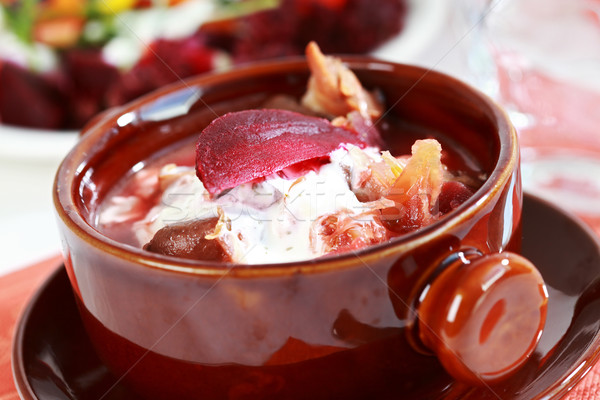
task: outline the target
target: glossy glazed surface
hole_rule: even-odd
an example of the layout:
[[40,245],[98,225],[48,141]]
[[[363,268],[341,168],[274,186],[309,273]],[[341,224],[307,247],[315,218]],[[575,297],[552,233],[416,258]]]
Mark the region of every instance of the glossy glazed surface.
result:
[[[288,398],[397,396],[421,390],[414,380],[427,381],[432,357],[419,365],[413,333],[416,300],[444,260],[465,247],[485,253],[519,249],[521,197],[516,136],[506,116],[486,97],[452,78],[418,68],[359,58],[347,60],[365,86],[382,90],[391,116],[402,121],[406,128],[384,139],[391,144],[401,142],[393,135],[443,136],[454,150],[463,152],[490,176],[480,189],[456,210],[423,229],[355,253],[303,262],[249,267],[212,262],[197,262],[152,254],[110,240],[93,228],[97,207],[122,175],[139,168],[160,149],[193,136],[218,114],[254,106],[275,93],[301,94],[306,86],[307,68],[302,60],[263,64],[220,75],[203,77],[163,90],[107,115],[88,128],[79,144],[63,163],[57,178],[56,202],[66,257],[66,267],[88,334],[105,363],[118,375],[128,371],[125,380],[138,391],[156,398],[196,398],[201,395],[212,398],[260,396]],[[410,376],[403,384],[398,384],[397,376]],[[440,389],[449,383],[447,376],[439,382]]]
[[[400,386],[414,386],[400,398],[415,399],[449,399],[458,397],[470,399],[558,399],[580,380],[598,358],[598,347],[600,343],[600,304],[597,300],[600,277],[600,245],[590,231],[557,208],[533,197],[525,196],[523,218],[523,254],[538,266],[549,288],[548,326],[532,357],[523,370],[511,379],[489,389],[470,389],[451,380],[432,357],[415,355],[406,366],[407,376],[393,378],[393,382]],[[96,355],[83,327],[65,271],[61,267],[32,300],[19,323],[13,349],[13,359],[16,383],[24,399],[65,399],[78,400],[103,398],[109,400],[137,399],[123,384],[111,375]],[[342,379],[334,375],[330,379]]]

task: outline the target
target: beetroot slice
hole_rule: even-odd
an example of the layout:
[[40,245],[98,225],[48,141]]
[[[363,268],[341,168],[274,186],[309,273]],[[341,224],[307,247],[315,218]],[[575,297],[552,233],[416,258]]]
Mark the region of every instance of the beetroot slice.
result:
[[328,120],[304,115],[299,113],[284,110],[264,109],[262,110],[248,110],[226,114],[216,119],[201,132],[196,147],[196,173],[210,194],[215,195],[225,190],[256,179],[268,176],[293,164],[327,155],[345,142],[365,147],[365,141],[354,131],[332,125]]

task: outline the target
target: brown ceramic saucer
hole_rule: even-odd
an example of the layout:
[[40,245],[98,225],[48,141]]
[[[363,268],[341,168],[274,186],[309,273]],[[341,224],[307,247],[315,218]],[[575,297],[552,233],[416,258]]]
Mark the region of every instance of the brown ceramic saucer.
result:
[[[538,266],[548,287],[550,299],[546,329],[532,358],[516,376],[491,388],[469,388],[454,382],[439,392],[440,385],[430,382],[429,388],[438,388],[435,393],[428,393],[433,389],[423,388],[420,398],[435,399],[464,398],[471,399],[558,399],[586,374],[600,356],[600,244],[588,229],[556,207],[526,194],[523,211],[523,254]],[[132,400],[137,398],[115,379],[96,356],[84,331],[72,294],[64,268],[59,268],[33,298],[18,324],[13,347],[13,368],[16,385],[23,399]],[[438,379],[439,375],[434,374],[431,379]]]

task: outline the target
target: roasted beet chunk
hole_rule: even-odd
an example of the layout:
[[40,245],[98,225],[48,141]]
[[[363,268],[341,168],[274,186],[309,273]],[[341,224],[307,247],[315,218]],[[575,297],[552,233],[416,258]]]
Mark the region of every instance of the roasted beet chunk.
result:
[[453,210],[459,206],[472,196],[473,192],[466,186],[462,183],[454,181],[450,181],[443,184],[439,198],[439,209],[440,213],[445,214]]
[[402,30],[407,7],[406,0],[281,0],[278,7],[248,15],[237,21],[236,28],[233,32],[233,54],[235,61],[241,62],[300,54],[308,42],[316,40],[326,53],[367,53]]
[[63,126],[65,118],[65,111],[62,107],[64,99],[59,89],[59,84],[49,76],[38,75],[12,63],[0,61],[0,119],[3,123],[12,125],[46,129],[57,129]]
[[212,70],[216,51],[206,46],[202,35],[196,35],[192,37],[174,40],[160,39],[151,44],[143,56],[131,70],[121,75],[121,79],[117,84],[110,87],[106,94],[108,105],[119,105],[131,101],[136,98],[160,87],[185,78]]
[[178,224],[168,225],[157,231],[153,238],[144,246],[144,250],[156,253],[183,258],[190,259],[208,261],[232,261],[229,253],[223,244],[219,239],[206,239],[205,236],[213,232],[219,218],[210,218],[208,219],[196,220],[185,222]]

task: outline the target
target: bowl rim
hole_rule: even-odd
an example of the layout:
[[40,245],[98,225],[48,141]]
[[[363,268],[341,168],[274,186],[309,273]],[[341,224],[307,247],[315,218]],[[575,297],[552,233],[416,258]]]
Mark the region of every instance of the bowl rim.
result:
[[119,242],[104,235],[94,228],[81,214],[73,197],[78,192],[73,187],[94,143],[111,127],[115,125],[119,117],[168,94],[183,90],[213,86],[236,80],[251,80],[255,77],[271,74],[306,72],[308,68],[304,57],[294,57],[250,63],[231,70],[200,75],[166,86],[141,97],[123,106],[108,110],[94,119],[83,128],[81,138],[63,160],[57,171],[53,188],[53,199],[56,213],[66,228],[88,244],[109,255],[144,266],[165,271],[208,277],[271,277],[324,272],[353,267],[357,265],[369,266],[384,257],[402,254],[426,243],[470,219],[486,207],[509,180],[513,178],[513,173],[518,174],[519,162],[519,152],[517,134],[506,113],[498,104],[486,95],[465,83],[449,75],[422,67],[377,59],[369,56],[341,56],[343,62],[354,71],[365,72],[385,71],[398,73],[402,71],[403,77],[415,77],[417,82],[410,90],[429,76],[441,78],[461,92],[478,98],[480,106],[488,109],[495,119],[500,147],[493,170],[484,183],[470,198],[443,218],[415,231],[402,235],[387,242],[340,254],[293,262],[260,264],[245,264],[209,261],[190,260],[148,252]]

